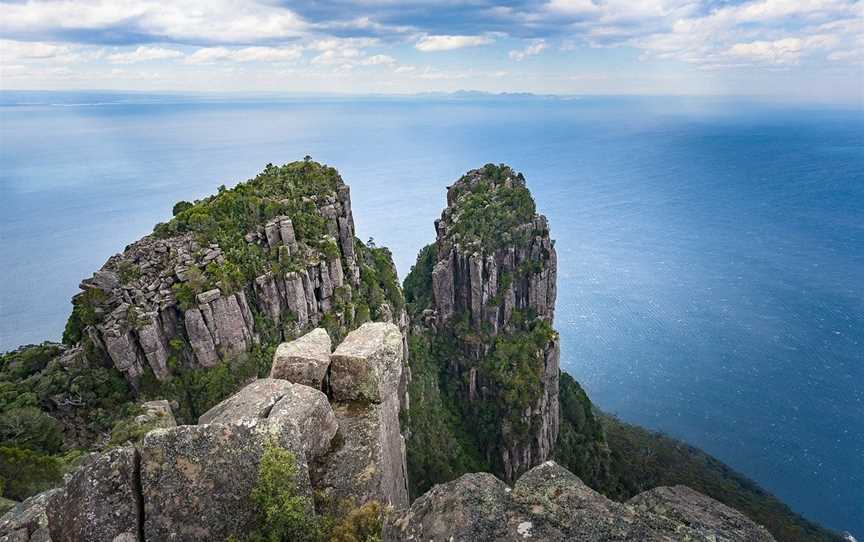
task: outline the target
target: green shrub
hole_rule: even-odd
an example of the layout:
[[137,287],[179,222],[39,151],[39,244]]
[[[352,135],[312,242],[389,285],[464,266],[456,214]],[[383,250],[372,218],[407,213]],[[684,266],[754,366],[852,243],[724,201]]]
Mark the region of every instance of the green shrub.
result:
[[269,443],[265,448],[259,467],[257,480],[252,492],[251,497],[256,506],[259,516],[256,529],[249,537],[250,542],[302,542],[307,541],[314,542],[322,539],[321,528],[314,514],[311,499],[298,494],[297,478],[298,472],[295,456],[289,451]]
[[64,463],[62,459],[30,450],[13,447],[0,447],[0,477],[4,482],[4,489],[3,496],[15,500],[21,501],[35,494],[58,485],[62,482]]

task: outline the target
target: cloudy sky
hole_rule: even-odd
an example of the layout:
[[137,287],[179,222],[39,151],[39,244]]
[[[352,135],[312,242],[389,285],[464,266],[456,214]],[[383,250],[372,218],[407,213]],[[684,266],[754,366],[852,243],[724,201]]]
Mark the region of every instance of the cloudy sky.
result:
[[387,93],[406,93],[468,89],[502,92],[649,94],[727,94],[762,95],[830,101],[861,102],[864,94],[864,0],[562,0],[493,2],[484,0],[329,0],[0,0],[0,89],[92,89]]

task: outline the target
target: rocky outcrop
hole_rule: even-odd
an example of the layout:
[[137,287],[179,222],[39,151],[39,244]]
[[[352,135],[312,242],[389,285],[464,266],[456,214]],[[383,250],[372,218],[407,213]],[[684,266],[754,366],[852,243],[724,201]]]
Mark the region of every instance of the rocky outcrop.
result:
[[646,491],[631,498],[627,503],[640,512],[647,512],[663,516],[683,524],[707,539],[755,542],[770,541],[774,539],[764,527],[756,525],[737,511],[686,486],[679,485],[670,487],[664,486]]
[[134,542],[142,540],[141,490],[139,476],[139,455],[134,447],[128,446],[114,449],[102,454],[92,454],[72,473],[66,478],[62,487],[50,490],[28,499],[11,510],[0,519],[0,542],[78,542],[84,540],[98,542]]
[[[429,329],[445,334],[455,342],[462,355],[449,361],[449,380],[459,385],[460,401],[493,400],[500,392],[482,361],[492,350],[497,337],[510,337],[532,317],[552,325],[556,298],[557,257],[546,218],[536,213],[523,177],[507,167],[491,165],[468,173],[447,190],[447,205],[436,225],[436,257],[431,272],[432,304],[422,315],[422,323]],[[528,432],[513,430],[513,417],[501,411],[500,437],[494,444],[492,464],[499,466],[499,474],[511,481],[531,467],[551,457],[559,430],[558,384],[559,372],[559,340],[555,335],[537,356],[541,392],[524,411],[517,413],[518,425],[531,428]]]
[[[391,516],[385,528],[384,539],[395,541],[420,540],[434,542],[456,540],[474,540],[521,541],[525,540],[602,542],[607,541],[705,541],[769,541],[774,540],[765,530],[740,514],[709,498],[688,489],[698,504],[692,509],[682,506],[634,506],[611,501],[587,487],[573,474],[549,460],[523,475],[512,488],[490,474],[467,474],[452,482],[437,486],[416,500],[409,510]],[[664,491],[672,488],[658,488],[662,502],[668,502]]]
[[333,405],[339,428],[335,446],[313,466],[312,476],[314,487],[330,498],[349,499],[359,505],[374,500],[400,508],[408,506],[407,472],[404,437],[401,432],[399,419],[400,403],[399,387],[404,360],[403,337],[396,325],[387,323],[367,323],[349,334],[331,356],[331,381]]
[[330,364],[331,340],[325,329],[317,328],[311,332],[296,340],[280,344],[275,353],[270,374],[271,378],[282,379],[319,389],[323,389]]
[[[80,327],[80,340],[89,346],[79,352],[92,358],[90,362],[112,364],[134,385],[149,370],[161,381],[172,373],[172,360],[188,367],[211,367],[222,361],[239,359],[260,341],[262,316],[273,328],[292,336],[316,326],[328,315],[339,325],[352,327],[355,308],[351,303],[359,290],[362,253],[357,250],[349,189],[334,171],[316,164],[307,167],[311,171],[321,167],[332,178],[332,185],[315,185],[314,173],[309,181],[318,191],[290,204],[267,191],[274,207],[301,209],[298,216],[279,215],[240,234],[247,249],[225,249],[217,242],[204,242],[201,235],[172,230],[172,236],[146,236],[109,259],[101,269],[80,283],[81,292],[72,301],[78,309],[72,317]],[[241,284],[220,280],[222,270],[235,270],[244,252],[267,260],[264,273]],[[302,238],[303,229],[295,226],[295,220],[320,222],[322,237]],[[397,323],[400,316],[387,304],[375,310]],[[271,168],[261,175],[268,180],[278,185],[279,168]],[[308,384],[321,377],[318,371],[310,372]]]

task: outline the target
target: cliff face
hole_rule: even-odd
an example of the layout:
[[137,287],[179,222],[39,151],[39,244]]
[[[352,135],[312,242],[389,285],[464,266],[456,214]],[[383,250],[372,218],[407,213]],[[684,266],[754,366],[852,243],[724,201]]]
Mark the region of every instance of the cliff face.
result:
[[[134,387],[149,372],[163,382],[177,367],[206,368],[243,358],[256,347],[267,346],[321,324],[338,338],[369,318],[399,321],[402,297],[397,288],[382,293],[378,281],[378,271],[395,275],[388,253],[383,262],[355,237],[349,188],[332,168],[307,161],[267,168],[260,176],[205,200],[181,207],[171,222],[157,226],[155,233],[127,246],[122,254],[114,255],[94,276],[81,282],[82,292],[73,299],[74,311],[67,329],[67,342],[79,342],[92,359],[117,367]],[[360,285],[366,271],[374,277],[366,277],[376,291]]]
[[509,482],[530,468],[550,458],[559,432],[558,380],[559,376],[559,350],[557,334],[552,330],[555,306],[557,261],[546,218],[538,214],[523,177],[505,166],[490,166],[468,172],[447,190],[447,205],[436,225],[437,241],[428,258],[426,284],[413,289],[411,295],[418,298],[417,289],[432,291],[413,307],[418,333],[431,334],[454,348],[435,351],[447,375],[441,386],[453,391],[453,399],[466,419],[482,419],[485,426],[478,445],[485,451],[487,465]]

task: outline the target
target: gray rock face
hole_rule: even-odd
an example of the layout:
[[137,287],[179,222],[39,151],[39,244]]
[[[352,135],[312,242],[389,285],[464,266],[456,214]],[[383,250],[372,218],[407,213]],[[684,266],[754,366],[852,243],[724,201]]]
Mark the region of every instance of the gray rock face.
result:
[[635,496],[627,502],[637,510],[664,516],[681,523],[708,539],[726,542],[766,542],[774,539],[764,527],[755,524],[739,512],[686,486],[679,485],[670,487],[658,487]]
[[54,489],[39,494],[29,498],[13,508],[0,518],[0,542],[51,542],[46,511],[49,503],[60,490]]
[[337,348],[331,357],[331,386],[334,399],[341,402],[359,400],[378,402],[384,402],[394,398],[398,399],[398,390],[402,372],[402,363],[404,355],[402,334],[397,326],[392,323],[365,323],[364,325],[348,334],[346,338]]
[[[496,336],[506,336],[514,330],[514,313],[532,314],[549,324],[553,324],[556,294],[557,256],[546,218],[538,213],[521,224],[510,225],[499,233],[503,240],[498,243],[484,243],[477,239],[462,238],[458,233],[463,201],[477,184],[484,183],[491,194],[503,188],[525,187],[525,180],[510,171],[505,178],[489,180],[480,169],[468,173],[448,190],[448,204],[436,224],[437,259],[432,271],[433,312],[424,316],[425,324],[439,330],[452,326],[454,317],[465,317],[470,328],[491,338],[485,341],[465,340],[458,345],[467,360],[453,359],[450,365],[452,380],[461,384],[461,399],[467,402],[491,398],[497,391],[479,362],[490,352]],[[551,457],[559,428],[558,389],[559,352],[557,338],[548,344],[537,361],[540,366],[542,394],[531,407],[521,414],[522,424],[534,428],[528,434],[512,432],[506,422],[502,422],[497,448],[490,453],[505,480],[511,481],[527,470]],[[509,418],[508,413],[501,413],[502,420]]]
[[398,409],[393,409],[392,405],[359,402],[344,404],[334,404],[334,412],[340,429],[331,450],[312,466],[311,476],[314,487],[330,497],[353,500],[358,505],[374,500],[391,505],[398,510],[408,506],[407,471],[404,440],[399,431]]
[[256,511],[250,498],[257,476],[258,467],[266,445],[271,442],[292,452],[296,458],[300,479],[298,485],[300,494],[312,498],[305,455],[298,428],[292,423],[272,423],[265,420],[249,423],[200,425],[153,431],[145,437],[141,450],[141,481],[145,515],[144,530],[146,540],[224,540],[231,536],[242,538],[255,518]]
[[134,447],[129,446],[112,450],[105,453],[91,456],[86,463],[68,477],[62,489],[54,493],[46,509],[52,542],[75,542],[86,540],[97,542],[111,542],[117,540],[140,541],[141,504],[140,483],[138,477],[138,454]]
[[223,423],[228,423],[259,420],[267,417],[273,407],[291,388],[291,383],[285,380],[268,378],[254,381],[227,399],[215,406],[199,417],[198,424]]
[[319,390],[300,384],[293,384],[278,401],[269,412],[268,420],[278,422],[285,419],[297,424],[301,434],[301,440],[309,458],[320,457],[330,449],[332,441],[338,430],[338,423],[326,396]]
[[387,323],[367,323],[350,333],[331,356],[331,385],[334,401],[333,408],[340,428],[332,449],[313,466],[312,480],[316,488],[333,497],[353,499],[358,505],[375,499],[401,509],[408,505],[405,445],[399,422],[400,400],[399,392],[404,359],[403,336],[396,325]]
[[640,507],[614,502],[593,491],[567,470],[550,461],[534,468],[522,476],[512,489],[488,473],[467,474],[452,482],[436,486],[413,503],[410,509],[390,517],[385,527],[384,539],[389,541],[418,540],[439,542],[479,540],[520,541],[526,540],[603,542],[610,541],[690,541],[713,542],[739,540],[769,541],[774,540],[763,529],[735,512],[740,523],[729,523],[723,506],[709,498],[689,490],[700,504],[695,513],[676,505],[672,514],[659,513],[660,507]]
[[270,374],[271,378],[277,378],[323,390],[324,383],[330,363],[331,341],[329,336],[323,328],[317,328],[309,333],[293,341],[280,344],[275,352]]

